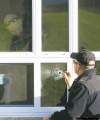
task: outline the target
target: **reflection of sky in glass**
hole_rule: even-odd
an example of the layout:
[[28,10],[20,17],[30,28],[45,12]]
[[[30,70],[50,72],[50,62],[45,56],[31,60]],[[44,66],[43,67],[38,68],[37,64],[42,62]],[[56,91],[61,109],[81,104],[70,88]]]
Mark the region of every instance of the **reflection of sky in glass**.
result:
[[67,3],[69,1],[67,0],[43,0],[43,6],[45,6],[55,4],[60,4]]

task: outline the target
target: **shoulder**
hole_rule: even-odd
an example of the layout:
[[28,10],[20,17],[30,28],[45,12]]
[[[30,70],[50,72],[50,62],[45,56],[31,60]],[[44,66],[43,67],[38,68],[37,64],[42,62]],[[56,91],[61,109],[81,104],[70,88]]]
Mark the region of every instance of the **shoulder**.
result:
[[88,90],[90,94],[94,93],[95,91],[99,89],[100,91],[100,76],[98,75],[93,76],[91,79],[83,80],[85,79],[82,79],[79,81],[81,85],[86,87]]

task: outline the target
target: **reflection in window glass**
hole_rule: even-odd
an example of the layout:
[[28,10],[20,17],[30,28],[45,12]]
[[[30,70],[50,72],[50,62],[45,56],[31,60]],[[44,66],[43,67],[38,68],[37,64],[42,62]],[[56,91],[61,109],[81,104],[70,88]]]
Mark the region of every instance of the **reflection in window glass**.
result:
[[32,18],[30,17],[32,17],[31,13],[32,15],[31,9],[32,11],[32,0],[0,0],[0,51],[32,51],[31,42],[32,44],[32,38],[31,40],[32,34],[31,34],[32,32]]
[[0,64],[0,102],[1,106],[2,104],[6,105],[4,104],[13,105],[24,105],[29,104],[27,105],[32,104],[33,106],[33,96],[34,98],[33,92],[34,88],[33,87],[33,64]]
[[84,46],[88,48],[93,51],[100,51],[100,45],[98,44],[100,41],[100,0],[79,0],[79,41],[80,39],[79,44],[79,46]]
[[59,102],[60,99],[63,94],[65,87],[65,85],[63,77],[63,71],[65,71],[67,67],[66,63],[43,63],[41,64],[42,80],[42,101],[41,99],[42,103],[42,106],[56,106]]
[[98,75],[100,75],[100,62],[97,61],[96,64],[96,70]]
[[42,50],[45,51],[68,51],[68,0],[42,0],[42,7],[43,11],[42,18],[43,23],[42,24]]

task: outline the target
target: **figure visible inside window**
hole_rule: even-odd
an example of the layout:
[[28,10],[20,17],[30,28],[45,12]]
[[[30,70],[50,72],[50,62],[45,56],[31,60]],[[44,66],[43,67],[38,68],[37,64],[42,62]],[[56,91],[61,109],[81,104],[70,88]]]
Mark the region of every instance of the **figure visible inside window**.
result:
[[10,51],[26,51],[27,50],[28,52],[29,47],[29,43],[27,38],[24,34],[23,36],[23,19],[14,14],[10,14],[6,15],[4,19],[4,23],[6,28],[12,35],[13,36],[12,39],[10,47]]

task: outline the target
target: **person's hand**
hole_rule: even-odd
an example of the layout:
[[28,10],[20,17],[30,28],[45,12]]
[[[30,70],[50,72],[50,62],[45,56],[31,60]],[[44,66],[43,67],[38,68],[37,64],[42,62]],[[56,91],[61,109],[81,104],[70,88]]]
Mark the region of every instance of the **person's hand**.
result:
[[70,88],[72,84],[72,80],[70,72],[65,71],[64,74],[64,78],[65,82],[69,88]]
[[68,82],[69,82],[71,78],[71,74],[69,72],[65,71],[64,74],[65,83],[68,84]]
[[49,120],[49,118],[47,117],[45,117],[41,120]]

